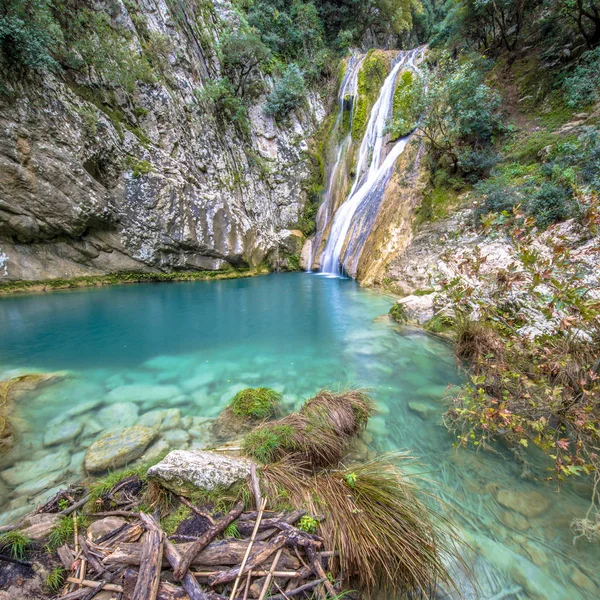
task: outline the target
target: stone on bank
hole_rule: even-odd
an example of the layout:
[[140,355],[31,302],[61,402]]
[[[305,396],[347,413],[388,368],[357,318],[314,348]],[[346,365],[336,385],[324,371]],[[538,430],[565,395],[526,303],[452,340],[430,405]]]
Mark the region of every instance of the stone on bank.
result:
[[248,477],[251,473],[252,461],[246,459],[233,457],[210,451],[180,450],[171,451],[161,462],[149,468],[147,475],[151,479],[155,479],[164,487],[180,495],[186,495],[198,490],[210,491],[220,487],[228,487]]

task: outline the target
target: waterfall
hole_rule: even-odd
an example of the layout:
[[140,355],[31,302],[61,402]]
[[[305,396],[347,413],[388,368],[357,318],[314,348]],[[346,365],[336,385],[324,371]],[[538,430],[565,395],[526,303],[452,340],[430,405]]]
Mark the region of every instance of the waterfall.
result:
[[410,136],[399,139],[388,152],[385,143],[387,123],[392,113],[395,88],[398,75],[401,69],[408,67],[415,69],[414,61],[423,49],[417,48],[408,52],[400,52],[391,71],[385,80],[378,97],[371,111],[355,164],[355,179],[347,198],[334,215],[330,233],[321,261],[321,272],[339,276],[345,271],[355,274],[362,247],[370,232],[396,161],[405,148]]

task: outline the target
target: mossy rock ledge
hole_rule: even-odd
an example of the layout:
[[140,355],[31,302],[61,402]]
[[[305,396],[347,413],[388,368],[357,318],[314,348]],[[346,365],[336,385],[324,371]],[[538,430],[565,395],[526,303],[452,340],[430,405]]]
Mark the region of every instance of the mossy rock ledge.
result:
[[229,488],[234,484],[247,478],[251,473],[253,462],[247,459],[234,457],[211,451],[192,451],[176,450],[171,452],[161,461],[149,469],[147,475],[150,480],[155,480],[167,489],[180,495],[187,496],[199,490],[210,491],[219,488]]

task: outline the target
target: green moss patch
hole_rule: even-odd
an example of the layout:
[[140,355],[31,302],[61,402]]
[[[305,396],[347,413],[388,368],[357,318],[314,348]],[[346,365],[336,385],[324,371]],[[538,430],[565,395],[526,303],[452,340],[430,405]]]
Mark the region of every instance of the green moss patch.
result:
[[364,59],[360,70],[358,74],[358,94],[352,122],[352,138],[356,140],[361,140],[365,132],[371,110],[376,101],[382,86],[388,74],[390,65],[389,59],[383,51],[379,50],[371,50]]
[[257,388],[247,388],[237,393],[232,400],[230,406],[234,415],[254,419],[265,419],[274,416],[282,400],[282,395],[274,390],[264,387]]
[[417,79],[412,71],[406,69],[397,79],[393,102],[393,110],[391,122],[389,126],[389,132],[392,140],[396,140],[411,133],[416,127],[420,110],[420,103],[421,89]]

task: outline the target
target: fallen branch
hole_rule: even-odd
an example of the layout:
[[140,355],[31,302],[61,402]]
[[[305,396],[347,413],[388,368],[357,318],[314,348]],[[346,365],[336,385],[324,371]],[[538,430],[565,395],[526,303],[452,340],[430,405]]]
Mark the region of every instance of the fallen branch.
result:
[[285,593],[269,596],[264,600],[286,600],[288,597],[297,595],[303,592],[308,591],[319,585],[323,583],[327,579],[326,577],[318,580],[313,581],[306,584],[290,591],[286,591]]
[[159,585],[165,536],[162,531],[152,530],[147,532],[146,538],[143,545],[142,562],[137,581],[132,598],[132,600],[155,600],[157,596]]
[[208,529],[199,539],[192,543],[188,550],[184,553],[178,566],[174,571],[174,577],[177,581],[181,581],[191,564],[200,552],[218,535],[225,530],[227,526],[239,517],[243,510],[244,506],[243,502],[239,502],[226,516]]

